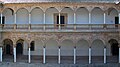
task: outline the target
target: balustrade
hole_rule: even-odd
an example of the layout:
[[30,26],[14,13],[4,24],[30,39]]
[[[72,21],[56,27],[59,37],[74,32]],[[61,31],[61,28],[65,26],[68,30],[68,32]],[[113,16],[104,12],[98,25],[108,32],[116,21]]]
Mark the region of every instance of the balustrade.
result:
[[[119,31],[120,30],[119,26],[120,28],[120,24],[1,24],[0,27],[0,31],[30,31],[28,30],[32,31],[37,32],[41,31],[39,32],[46,31],[50,31],[48,32],[55,31],[61,31],[62,33],[62,31],[66,32],[70,32],[71,30],[71,32],[78,31],[82,31],[80,30],[85,31],[93,31],[91,30],[98,31],[109,31],[107,30],[112,31]],[[59,28],[60,25],[60,30]]]

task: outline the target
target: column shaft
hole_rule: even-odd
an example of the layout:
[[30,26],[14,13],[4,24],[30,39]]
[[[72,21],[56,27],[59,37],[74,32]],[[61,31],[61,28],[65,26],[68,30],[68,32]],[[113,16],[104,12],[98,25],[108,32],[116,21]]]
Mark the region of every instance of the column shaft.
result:
[[31,57],[30,46],[28,49],[28,63],[31,63]]
[[0,47],[0,62],[2,62],[2,47]]
[[14,54],[14,62],[16,62],[16,47],[13,48]]
[[45,26],[46,22],[45,19],[46,19],[45,15],[46,15],[44,11],[44,29],[45,31]]
[[89,12],[89,24],[91,24],[91,12]]
[[60,18],[61,20],[60,15],[60,11],[59,13],[59,29],[60,31],[61,27],[60,23],[61,24]]
[[91,48],[89,48],[89,64],[91,64]]
[[106,48],[104,48],[104,64],[106,64]]
[[76,64],[76,48],[74,48],[74,64]]
[[29,24],[31,24],[31,14],[29,12]]
[[44,46],[43,51],[43,62],[45,65],[46,61],[46,50]]
[[119,25],[120,23],[120,11],[119,13]]
[[16,12],[14,15],[14,24],[16,24]]
[[[74,24],[76,24],[76,13],[74,13]],[[74,25],[74,30],[76,30],[76,25]]]
[[58,53],[58,64],[62,63],[61,62],[61,50],[59,46]]
[[120,46],[119,48],[119,64],[120,62]]
[[106,14],[104,12],[104,24],[106,24]]
[[1,21],[1,25],[2,23],[2,11],[1,14],[1,19],[0,17]]

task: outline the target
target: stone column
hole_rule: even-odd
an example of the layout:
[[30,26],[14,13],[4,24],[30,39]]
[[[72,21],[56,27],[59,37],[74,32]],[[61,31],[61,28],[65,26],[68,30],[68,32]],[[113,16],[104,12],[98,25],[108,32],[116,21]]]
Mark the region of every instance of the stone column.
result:
[[45,65],[46,61],[46,48],[47,47],[43,46],[43,62]]
[[91,47],[89,47],[89,64],[91,64]]
[[2,52],[2,46],[0,46],[0,62],[2,62],[2,54],[3,50]]
[[16,24],[16,13],[14,13],[14,24]]
[[119,13],[119,25],[120,23],[120,11]]
[[1,14],[1,19],[0,17],[1,21],[1,25],[2,23],[2,11]]
[[119,64],[120,62],[120,44],[118,45],[119,49]]
[[104,24],[106,24],[106,13],[104,11]]
[[76,45],[74,48],[74,64],[76,64]]
[[104,64],[106,64],[106,45],[104,48]]
[[29,12],[29,24],[31,24],[31,14]]
[[46,17],[45,15],[46,15],[44,11],[44,31],[45,29],[46,19],[45,21]]
[[61,62],[61,46],[59,46],[58,49],[58,64],[62,63]]
[[31,63],[31,52],[30,45],[29,43],[28,52],[28,63]]
[[91,24],[91,12],[89,12],[89,24]]
[[76,30],[76,24],[75,26],[76,22],[76,13],[74,11],[74,30]]
[[60,31],[61,29],[61,24],[60,26],[61,22],[60,24],[61,20],[60,22],[61,17],[60,16],[61,16],[59,11],[59,29]]
[[14,62],[16,62],[16,44],[14,44],[13,47],[14,58]]

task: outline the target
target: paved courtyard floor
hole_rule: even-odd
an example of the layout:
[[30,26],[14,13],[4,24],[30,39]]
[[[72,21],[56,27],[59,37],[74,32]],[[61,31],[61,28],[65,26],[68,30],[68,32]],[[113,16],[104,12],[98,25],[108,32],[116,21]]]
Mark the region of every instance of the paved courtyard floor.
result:
[[46,56],[46,64],[44,64],[42,63],[43,59],[42,58],[44,57],[40,56],[31,56],[31,63],[28,63],[28,56],[22,56],[24,55],[20,56],[17,56],[17,61],[15,64],[13,61],[13,55],[9,56],[4,56],[3,58],[3,62],[0,63],[0,67],[120,67],[120,64],[118,62],[118,57],[117,56],[107,57],[107,64],[103,64],[103,57],[97,57],[99,56],[95,57],[92,57],[92,64],[88,64],[88,57],[87,56],[85,57],[77,57],[77,63],[75,64],[73,64],[73,57],[61,57],[61,64],[58,64],[58,59],[57,61],[58,57],[57,56],[55,57],[51,56],[53,57]]
[[74,64],[76,65],[72,64],[52,64],[46,63],[48,64],[36,63],[32,63],[28,64],[30,63],[26,63],[16,62],[17,63],[9,62],[2,62],[1,64],[0,62],[0,67],[120,67],[120,64],[116,63],[100,64],[101,63],[91,64]]

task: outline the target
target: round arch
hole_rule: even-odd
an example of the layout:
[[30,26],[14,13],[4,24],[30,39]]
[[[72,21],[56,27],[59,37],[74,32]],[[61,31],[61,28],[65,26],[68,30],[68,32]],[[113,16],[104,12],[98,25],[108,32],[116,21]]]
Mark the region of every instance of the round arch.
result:
[[30,13],[35,9],[38,8],[42,10],[43,13],[45,11],[42,9],[43,8],[39,6],[35,6],[31,8]]
[[14,24],[14,10],[11,8],[5,8],[2,13],[3,13],[3,18],[2,16],[3,20],[3,23],[1,24]]
[[103,24],[104,22],[104,12],[101,8],[97,7],[96,6],[93,10],[92,8],[91,15],[91,23],[94,24]]
[[93,41],[92,44],[91,49],[92,47],[92,56],[103,56],[104,49],[103,51],[104,48],[104,44],[105,45],[102,40],[98,39],[97,39]]
[[36,7],[32,9],[31,12],[31,24],[44,24],[44,14],[43,10],[39,7]]
[[15,12],[13,8],[7,7],[8,8],[5,8],[1,11],[3,12],[7,9],[11,9],[9,10],[13,11],[13,14]]
[[81,7],[77,9],[76,12],[76,23],[79,24],[88,24],[89,22],[89,13],[88,9],[84,7]]
[[18,41],[17,39],[16,46],[16,54],[18,55],[23,54],[23,52],[24,40],[23,39],[19,39]]
[[118,45],[119,45],[117,40],[115,39],[111,39],[107,42],[110,44],[111,50],[110,48],[112,56],[118,56],[119,54],[119,49]]
[[3,50],[4,54],[12,55],[13,53],[13,41],[10,39],[4,39],[3,42],[3,46],[4,52]]
[[45,24],[54,24],[56,20],[55,15],[57,15],[59,13],[57,9],[54,7],[49,7],[51,8],[47,8],[45,12],[46,14],[45,13],[46,18],[46,22],[48,22]]
[[53,39],[50,39],[46,41],[46,55],[51,56],[57,56],[58,54],[58,42],[57,41]]
[[29,18],[29,11],[28,10],[24,8],[21,8],[16,11],[16,16],[17,24],[28,24]]
[[77,54],[76,52],[77,56],[88,56],[89,43],[87,40],[83,39],[79,39],[76,44],[76,45]]
[[64,56],[73,56],[73,54],[74,44],[72,40],[68,39],[64,39],[60,44],[61,48],[61,55]]
[[72,8],[68,7],[64,7],[61,11],[61,16],[64,16],[64,24],[73,24],[74,20],[74,10]]
[[118,19],[118,10],[114,8],[108,8],[106,18],[107,18],[106,23],[109,24],[119,24]]

